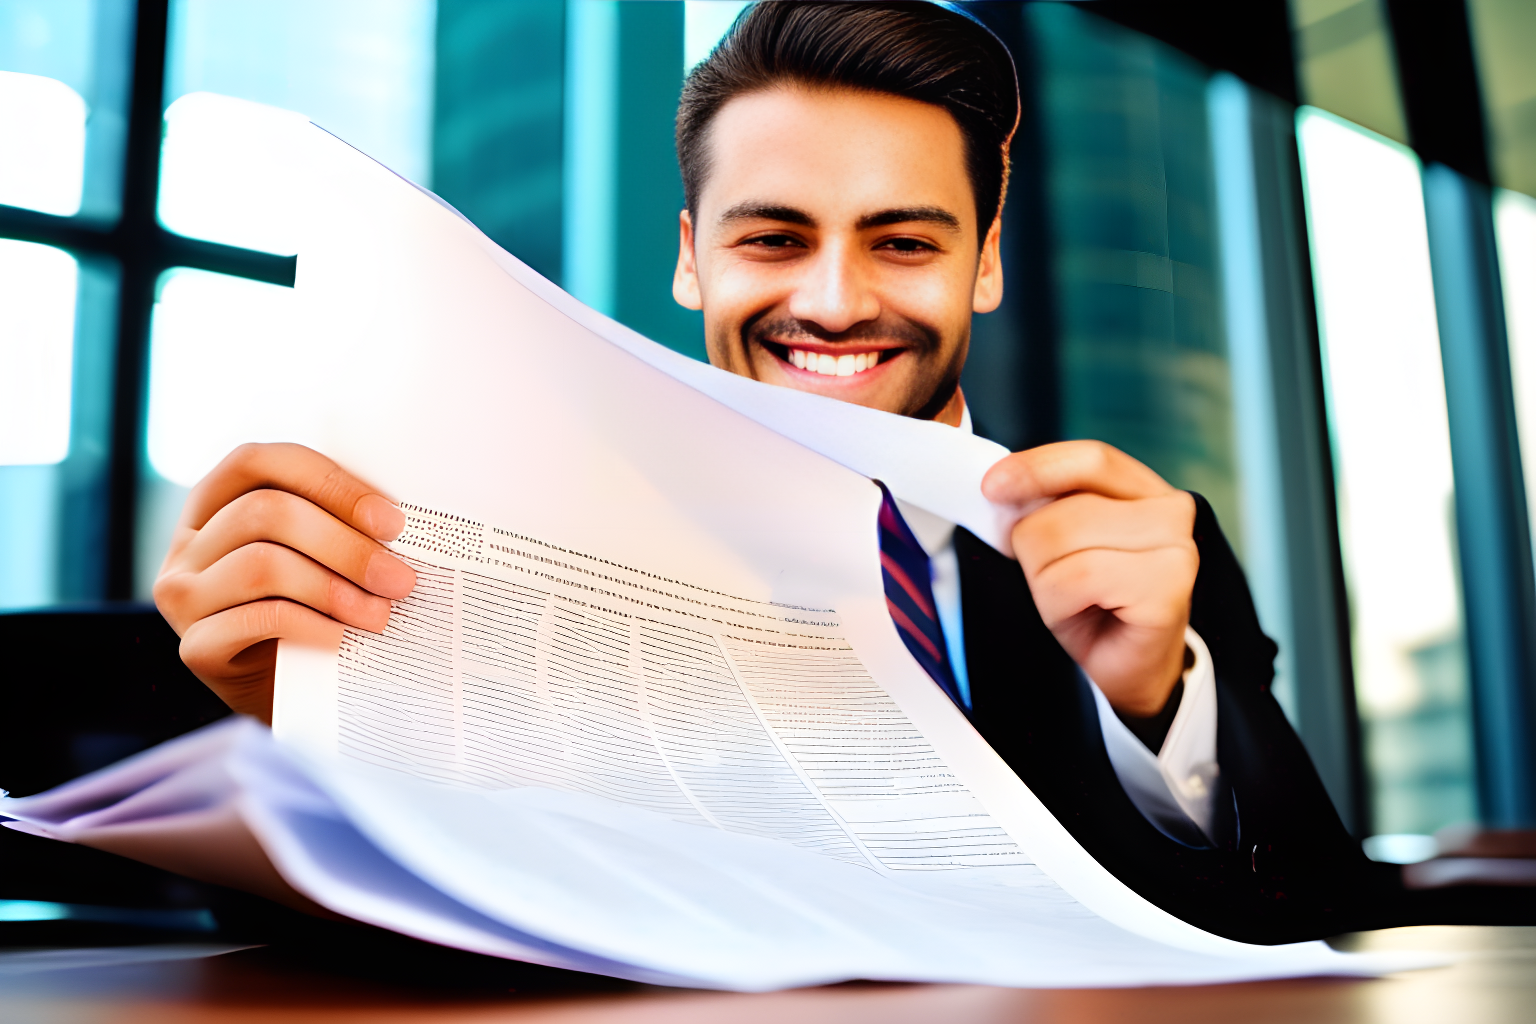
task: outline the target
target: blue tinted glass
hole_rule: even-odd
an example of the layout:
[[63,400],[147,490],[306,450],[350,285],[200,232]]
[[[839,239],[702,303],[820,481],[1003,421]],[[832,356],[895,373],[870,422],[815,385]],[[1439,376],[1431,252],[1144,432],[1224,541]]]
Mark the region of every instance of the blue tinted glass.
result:
[[160,216],[167,227],[182,234],[286,255],[297,251],[297,170],[302,162],[296,136],[308,118],[412,180],[429,185],[435,4],[429,0],[180,0],[172,6],[167,68],[167,130],[162,169]]

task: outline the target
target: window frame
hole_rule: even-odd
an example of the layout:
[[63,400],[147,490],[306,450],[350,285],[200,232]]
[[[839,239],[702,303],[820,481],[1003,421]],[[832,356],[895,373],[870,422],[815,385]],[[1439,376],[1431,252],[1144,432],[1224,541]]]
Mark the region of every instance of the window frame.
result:
[[170,0],[140,0],[134,5],[126,142],[123,153],[119,213],[108,219],[85,212],[72,216],[58,216],[0,204],[0,237],[62,248],[81,262],[104,266],[116,279],[109,349],[113,353],[105,508],[104,569],[99,600],[132,601],[141,478],[147,431],[147,386],[151,319],[158,281],[166,269],[188,267],[290,287],[294,285],[298,257],[276,255],[180,236],[163,227],[157,217]]

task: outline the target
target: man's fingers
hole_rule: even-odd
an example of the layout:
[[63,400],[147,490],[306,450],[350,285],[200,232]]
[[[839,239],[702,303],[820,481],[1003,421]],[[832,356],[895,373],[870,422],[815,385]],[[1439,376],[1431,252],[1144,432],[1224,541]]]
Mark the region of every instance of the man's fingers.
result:
[[1114,498],[1130,499],[1148,497],[1169,492],[1172,488],[1148,467],[1113,447],[1098,441],[1069,441],[1046,445],[1013,454],[997,462],[983,478],[982,489],[988,500],[1001,504],[1023,507],[1073,492],[1086,491]]
[[163,575],[156,583],[155,596],[158,605],[176,618],[170,624],[185,636],[190,635],[196,622],[226,610],[270,598],[283,598],[306,606],[346,624],[381,633],[389,620],[390,602],[363,589],[292,549],[272,543],[253,543],[242,546],[201,572],[174,572]]
[[334,626],[317,611],[285,600],[271,599],[238,606],[196,621],[181,639],[180,654],[187,667],[235,711],[270,721],[275,647],[271,642],[286,637],[306,635]]
[[360,532],[381,540],[392,540],[404,529],[405,516],[386,498],[336,465],[333,461],[301,444],[246,444],[237,448],[192,489],[185,506],[181,525],[199,530],[222,508],[246,492],[267,488],[286,491],[308,500]]
[[384,597],[399,599],[409,594],[415,583],[415,571],[381,545],[349,527],[311,502],[282,490],[264,489],[245,493],[218,511],[175,556],[175,570],[200,572],[244,546],[263,541],[285,545],[321,563],[365,589]]
[[1183,548],[1164,548],[1151,551],[1129,552],[1101,549],[1083,550],[1057,560],[1040,573],[1029,575],[1030,590],[1046,625],[1052,628],[1093,606],[1112,612],[1121,622],[1133,626],[1160,628],[1180,625],[1187,619],[1190,594],[1199,559]]
[[1186,492],[1172,490],[1160,496],[1131,501],[1108,498],[1089,493],[1078,493],[1053,501],[1022,519],[1013,528],[1014,551],[1026,573],[1035,574],[1075,551],[1098,548],[1132,552],[1183,546],[1192,552],[1196,551],[1192,536],[1195,507],[1192,497]]

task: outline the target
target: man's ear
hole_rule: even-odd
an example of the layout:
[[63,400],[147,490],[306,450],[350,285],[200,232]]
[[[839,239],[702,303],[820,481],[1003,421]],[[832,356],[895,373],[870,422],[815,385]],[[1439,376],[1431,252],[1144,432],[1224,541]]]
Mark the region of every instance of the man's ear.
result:
[[981,246],[978,270],[973,295],[973,313],[987,313],[996,309],[1002,301],[1004,289],[1003,271],[1000,250],[1001,212],[992,223]]
[[676,302],[688,309],[697,310],[703,308],[694,248],[693,229],[690,212],[685,209],[680,212],[679,254],[673,282],[673,295]]

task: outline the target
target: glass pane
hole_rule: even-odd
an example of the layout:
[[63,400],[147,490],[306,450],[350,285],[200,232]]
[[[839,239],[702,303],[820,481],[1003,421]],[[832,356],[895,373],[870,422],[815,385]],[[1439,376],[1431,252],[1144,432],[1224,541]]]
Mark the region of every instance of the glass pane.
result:
[[57,588],[57,547],[60,509],[57,465],[68,455],[70,438],[71,382],[78,271],[75,259],[59,249],[0,238],[0,608],[39,606],[54,601]]
[[86,108],[83,98],[65,83],[48,77],[0,71],[0,135],[12,153],[26,153],[28,158],[0,160],[0,203],[71,217],[80,209],[84,171]]
[[1476,816],[1467,673],[1460,608],[1449,431],[1418,162],[1407,148],[1313,108],[1303,108],[1298,120],[1337,484],[1341,539],[1350,601],[1355,677],[1377,834],[1423,834]]
[[68,455],[70,435],[71,379],[78,271],[75,259],[61,249],[0,238],[0,466],[55,464]]
[[497,243],[552,281],[560,281],[562,260],[562,156],[564,133],[566,10],[561,0],[438,0],[436,21],[437,49],[433,87],[432,188]]
[[0,159],[0,202],[64,216],[79,214],[106,219],[115,218],[119,205],[134,18],[134,0],[0,0],[0,138],[5,139],[5,152],[28,152],[26,161]]
[[163,158],[160,213],[166,227],[189,236],[284,254],[294,253],[296,228],[291,173],[297,162],[290,134],[293,125],[309,118],[408,178],[429,185],[435,4],[429,0],[179,0],[172,6],[167,69],[168,130]]
[[[168,228],[193,237],[281,254],[295,253],[299,234],[294,130],[310,119],[410,179],[430,185],[436,4],[431,0],[172,0],[167,47],[167,104],[159,214]],[[259,401],[263,382],[274,367],[295,365],[284,320],[291,290],[183,269],[163,277],[152,330],[147,458],[141,481],[135,591],[147,597],[187,488],[238,443],[292,435],[272,426],[293,410],[268,409]]]
[[1393,45],[1382,0],[1289,0],[1299,90],[1306,102],[1333,112],[1394,139],[1407,142],[1407,130],[1398,89]]
[[[252,441],[301,440],[312,435],[303,427],[323,404],[319,395],[312,401],[275,405],[267,398],[279,379],[290,380],[310,361],[293,326],[294,293],[292,289],[199,270],[177,268],[162,274],[152,318],[147,436],[148,465],[141,481],[135,560],[137,597],[147,599],[189,488],[239,444]],[[282,392],[293,394],[291,383]]]
[[1302,722],[1299,714],[1286,530],[1286,497],[1281,468],[1272,350],[1284,341],[1270,337],[1254,147],[1251,88],[1227,72],[1214,76],[1207,90],[1219,224],[1224,325],[1231,373],[1235,447],[1240,468],[1241,557],[1262,627],[1278,646],[1272,692],[1294,725]]
[[206,91],[183,95],[166,110],[160,186],[159,218],[168,229],[185,235],[283,255],[296,254],[300,226],[298,185],[302,154],[302,131],[309,122],[302,114]]
[[683,66],[685,73],[707,57],[741,11],[749,5],[749,0],[687,0],[685,7],[684,57]]
[[1045,84],[1041,91],[1059,328],[1060,405],[1063,437],[1102,439],[1144,462],[1176,486],[1200,492],[1210,500],[1235,548],[1242,550],[1231,410],[1231,382],[1222,314],[1217,215],[1207,107],[1208,70],[1162,44],[1062,3],[1026,6],[1025,16],[1038,33],[1035,46]]
[[[1495,199],[1495,218],[1515,400],[1528,506],[1536,508],[1536,199],[1520,193],[1500,190]],[[1532,514],[1531,523],[1536,529],[1536,514]]]
[[152,321],[147,455],[153,468],[163,479],[189,488],[239,443],[292,437],[292,421],[310,410],[275,406],[266,398],[276,383],[302,373],[308,361],[292,321],[293,289],[209,272],[179,268],[162,276]]
[[1488,132],[1493,175],[1498,184],[1536,196],[1536,59],[1536,5],[1529,0],[1468,0],[1467,8],[1477,57],[1480,83]]
[[10,153],[28,153],[28,159],[0,159],[0,203],[66,216],[75,214],[80,208],[84,175],[87,107],[81,92],[87,91],[92,77],[91,57],[92,5],[89,0],[51,0],[47,2],[0,2],[0,135]]
[[683,80],[687,4],[680,2],[629,3],[622,0],[571,0],[566,7],[561,285],[578,298],[653,339],[696,358],[704,358],[701,315],[677,305],[670,291],[677,253],[677,217],[682,205],[682,189],[672,139],[678,98]]

